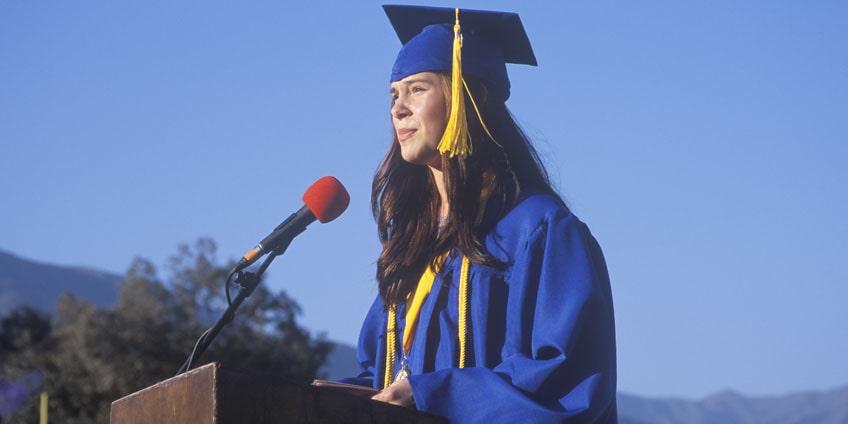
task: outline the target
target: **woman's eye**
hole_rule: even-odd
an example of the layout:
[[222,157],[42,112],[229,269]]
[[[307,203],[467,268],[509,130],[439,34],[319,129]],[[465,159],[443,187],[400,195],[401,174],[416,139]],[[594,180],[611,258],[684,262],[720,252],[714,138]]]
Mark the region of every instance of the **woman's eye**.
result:
[[416,86],[412,88],[412,92],[419,92],[426,91],[425,87],[417,86]]

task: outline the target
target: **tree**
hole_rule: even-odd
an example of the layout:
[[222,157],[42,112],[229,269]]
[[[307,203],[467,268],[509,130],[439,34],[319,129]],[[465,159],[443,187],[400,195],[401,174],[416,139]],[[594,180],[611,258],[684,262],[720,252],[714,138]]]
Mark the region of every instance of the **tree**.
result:
[[[121,286],[118,303],[113,309],[98,310],[85,301],[66,295],[60,299],[55,320],[41,342],[33,347],[36,353],[23,358],[19,351],[10,351],[19,370],[38,370],[43,377],[45,389],[51,396],[49,406],[51,421],[69,423],[108,422],[110,406],[112,401],[174,375],[204,330],[212,325],[226,308],[225,280],[232,265],[222,266],[216,263],[214,242],[202,238],[192,247],[180,245],[178,254],[171,259],[168,279],[163,282],[151,262],[137,258],[130,267]],[[297,324],[296,318],[300,311],[297,303],[283,292],[273,293],[261,284],[239,309],[235,320],[225,327],[198,363],[217,361],[227,366],[253,372],[271,373],[290,380],[305,382],[315,377],[331,346],[323,337],[314,338]],[[37,422],[31,413],[26,422]]]
[[42,384],[42,375],[26,367],[32,361],[34,356],[39,355],[50,334],[51,328],[50,317],[29,306],[22,306],[13,310],[0,321],[0,417],[9,417],[14,418],[14,413],[22,407],[31,403],[34,393]]

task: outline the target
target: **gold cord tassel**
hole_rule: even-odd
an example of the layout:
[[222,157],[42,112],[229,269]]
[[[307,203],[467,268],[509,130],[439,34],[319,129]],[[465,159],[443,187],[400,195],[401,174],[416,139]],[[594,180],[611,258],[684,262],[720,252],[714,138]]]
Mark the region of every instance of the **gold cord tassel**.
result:
[[395,364],[397,338],[397,329],[396,306],[391,304],[388,311],[386,346],[386,357],[384,375],[383,388],[388,387],[393,381],[393,376]]
[[469,274],[470,262],[467,257],[463,257],[461,268],[460,277],[459,297],[458,302],[459,309],[458,332],[460,349],[459,360],[459,368],[464,368],[467,362],[466,359],[468,355],[468,346],[470,345],[471,337],[469,325],[470,318],[469,313]]
[[454,28],[453,57],[451,80],[451,108],[449,118],[442,138],[438,146],[439,153],[448,154],[451,159],[456,155],[465,156],[472,154],[472,147],[466,117],[464,97],[464,82],[462,74],[462,63],[461,58],[462,38],[459,20],[459,8],[456,8],[456,19]]

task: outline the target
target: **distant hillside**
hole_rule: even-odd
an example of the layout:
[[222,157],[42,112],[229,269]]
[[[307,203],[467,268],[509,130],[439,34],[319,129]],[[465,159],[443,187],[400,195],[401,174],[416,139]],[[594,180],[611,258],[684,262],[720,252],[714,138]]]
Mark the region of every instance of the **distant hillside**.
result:
[[848,424],[848,386],[833,390],[822,392],[806,392],[774,397],[749,397],[731,391],[727,391],[696,401],[673,399],[650,399],[619,393],[618,400],[620,416],[628,418],[632,423],[669,424],[685,423],[691,424]]
[[55,309],[58,298],[67,291],[79,298],[83,298],[99,307],[114,305],[117,299],[118,286],[122,278],[121,276],[79,267],[64,267],[37,263],[0,251],[0,317],[19,305],[28,305],[46,312],[51,312]]
[[359,366],[356,357],[356,351],[355,347],[346,344],[336,343],[327,358],[327,362],[319,372],[325,374],[322,378],[335,381],[347,377],[355,377],[359,372]]
[[[824,392],[805,392],[776,397],[749,397],[730,391],[723,392],[700,400],[654,399],[618,393],[619,424],[848,424],[848,386],[841,388]],[[0,251],[0,317],[17,305],[27,304],[44,311],[53,311],[60,294],[69,292],[80,298],[86,299],[99,307],[109,307],[115,304],[121,277],[116,275],[83,268],[54,266],[32,262]],[[321,372],[330,380],[356,375],[358,371],[355,348],[345,344],[336,344]]]

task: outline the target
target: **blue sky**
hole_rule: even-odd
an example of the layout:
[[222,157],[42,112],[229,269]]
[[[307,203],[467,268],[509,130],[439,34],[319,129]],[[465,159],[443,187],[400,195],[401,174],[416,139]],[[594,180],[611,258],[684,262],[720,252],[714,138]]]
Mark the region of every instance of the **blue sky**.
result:
[[[616,305],[620,390],[642,395],[699,398],[728,388],[751,395],[774,395],[800,390],[824,390],[848,384],[848,270],[848,199],[846,161],[848,154],[848,6],[838,1],[543,2],[463,1],[458,7],[518,11],[533,43],[540,67],[511,66],[513,93],[508,104],[546,159],[554,180],[573,210],[590,226],[607,254]],[[147,257],[162,268],[179,245],[207,235],[218,243],[220,260],[239,257],[299,206],[301,194],[313,181],[327,174],[339,177],[353,196],[349,210],[333,223],[312,225],[270,269],[266,285],[287,291],[302,304],[304,325],[333,339],[354,344],[361,319],[376,292],[372,272],[379,247],[369,209],[370,179],[390,140],[388,74],[399,45],[378,2],[313,1],[294,5],[268,1],[45,2],[2,0],[0,12],[0,248],[38,262],[87,266],[123,274],[135,256]]]

